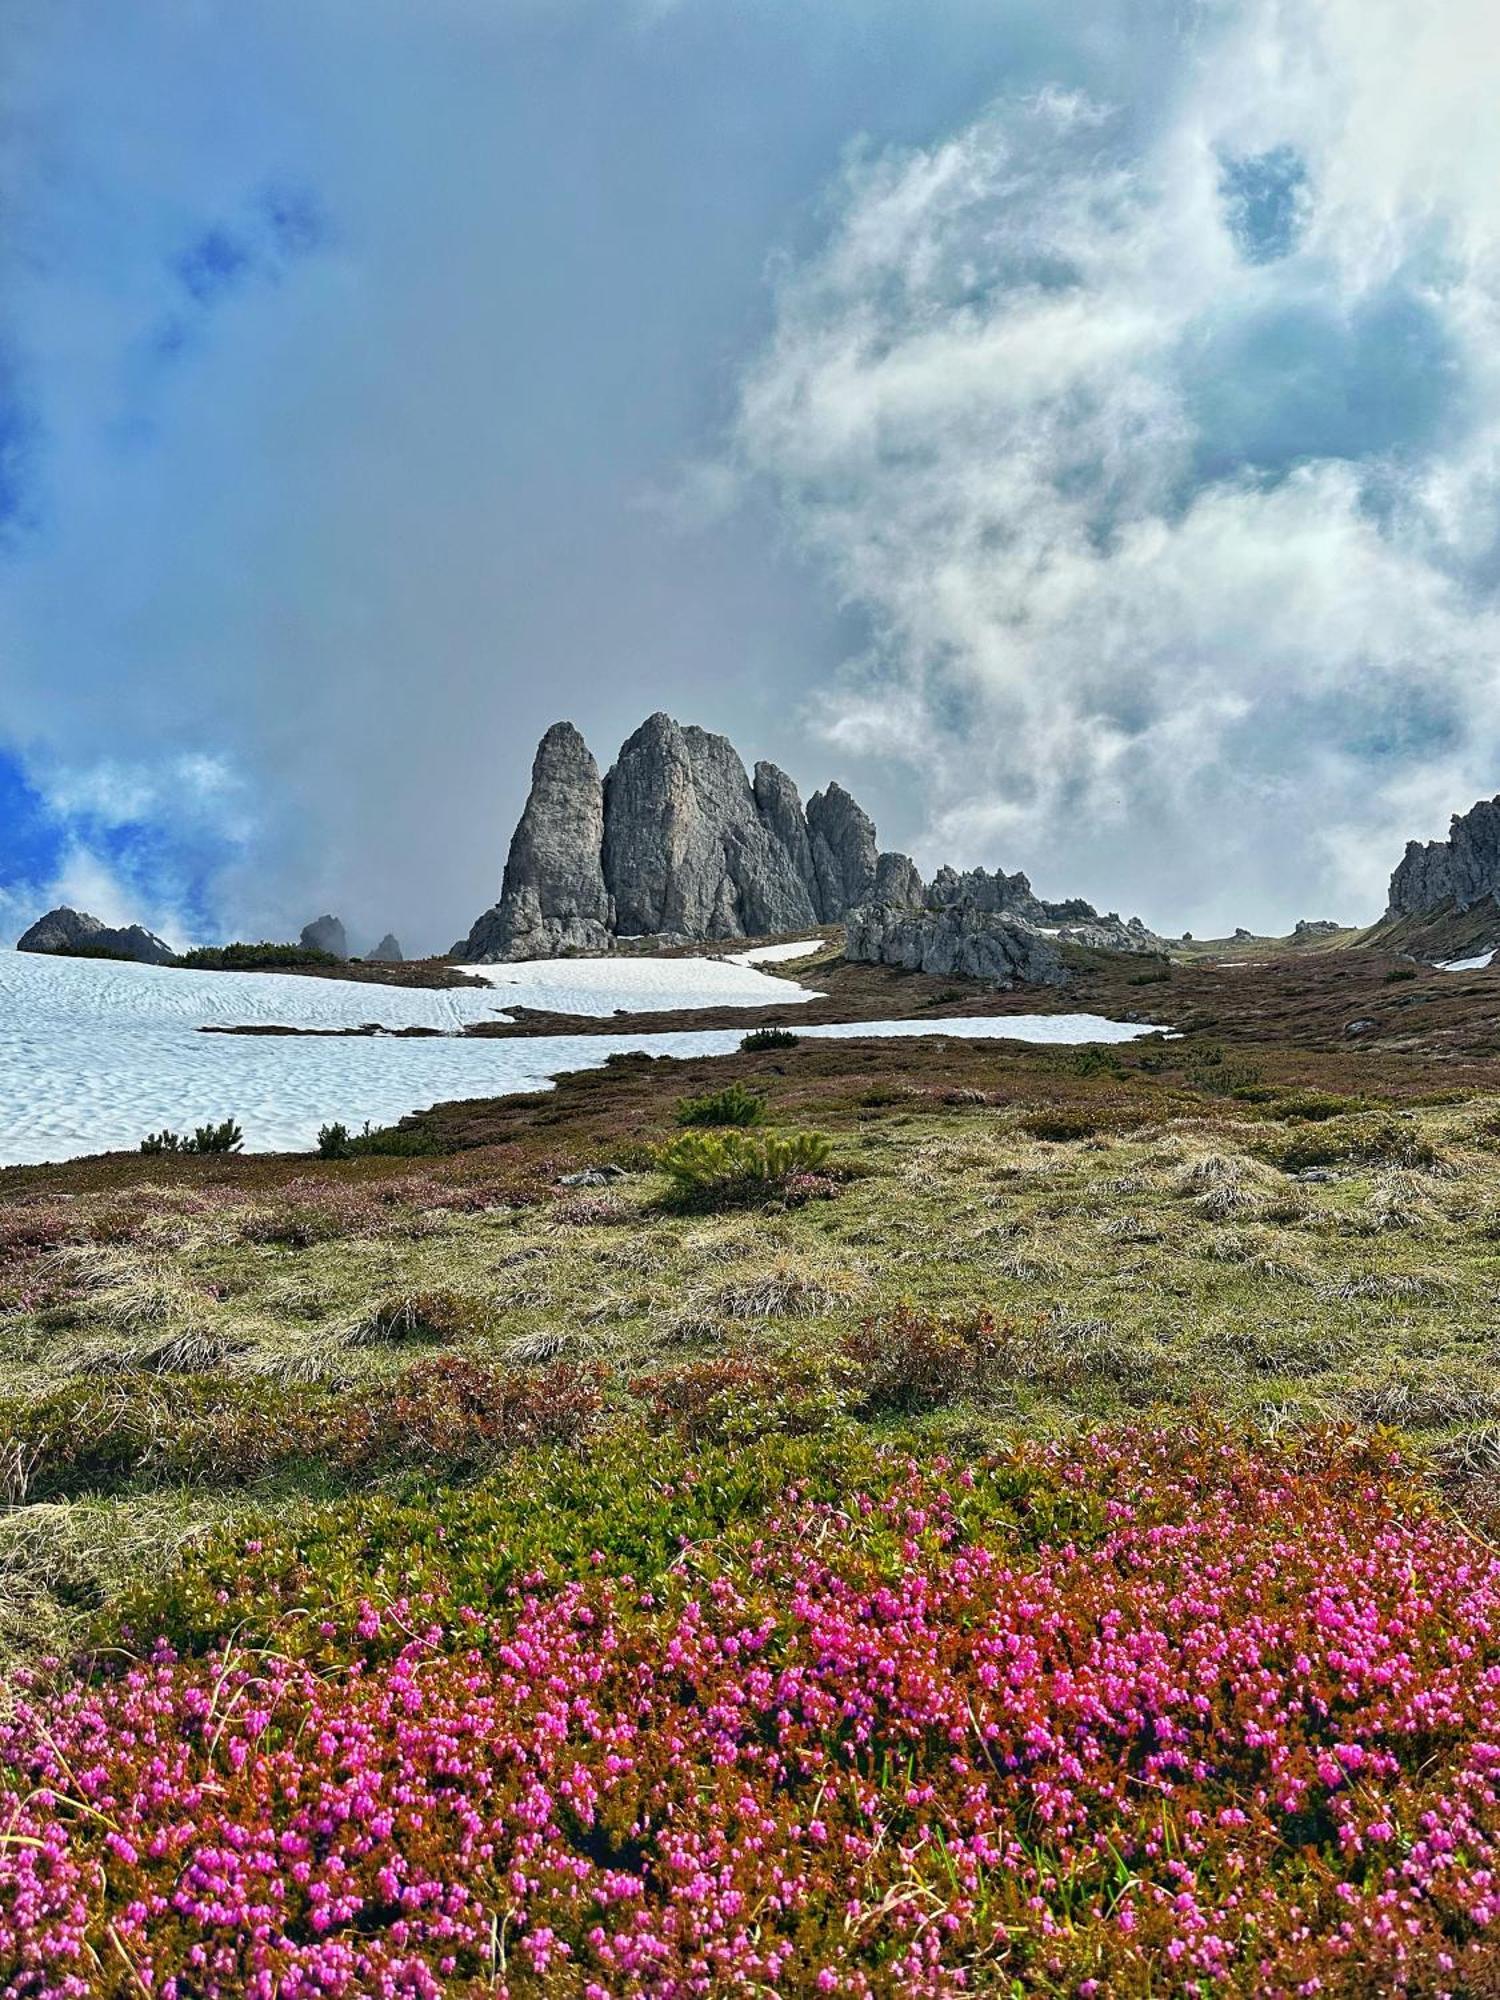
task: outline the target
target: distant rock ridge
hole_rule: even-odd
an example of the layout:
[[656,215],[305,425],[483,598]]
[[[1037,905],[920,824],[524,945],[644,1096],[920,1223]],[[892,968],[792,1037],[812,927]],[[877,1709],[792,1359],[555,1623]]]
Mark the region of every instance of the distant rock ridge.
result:
[[921,900],[933,911],[966,910],[976,915],[1001,915],[1061,941],[1099,948],[1135,952],[1156,952],[1166,949],[1165,941],[1147,928],[1140,918],[1122,919],[1115,911],[1102,914],[1081,897],[1054,902],[1037,898],[1025,873],[988,872],[981,868],[960,873],[947,866],[940,868]]
[[854,961],[883,964],[939,975],[960,974],[1003,986],[1064,984],[1069,976],[1059,947],[1066,943],[1124,952],[1161,952],[1166,944],[1137,918],[1124,920],[1113,912],[1102,915],[1082,898],[1050,903],[1035,896],[1026,875],[976,869],[962,873],[944,866],[924,891],[918,881],[916,896],[874,900],[848,915],[845,956]]
[[1021,985],[1062,985],[1069,975],[1055,942],[1025,921],[959,903],[936,909],[872,903],[850,913],[846,929],[846,957],[852,961],[887,965],[940,976],[955,975],[976,978],[1006,989]]
[[1389,883],[1388,918],[1425,916],[1447,908],[1463,912],[1488,899],[1500,904],[1500,796],[1477,802],[1467,813],[1453,816],[1447,841],[1410,842]]
[[508,851],[499,901],[479,918],[455,955],[476,962],[608,951],[619,938],[650,936],[686,941],[766,935],[837,921],[877,895],[904,900],[920,891],[920,877],[908,856],[879,853],[873,823],[844,788],[832,783],[803,805],[794,782],[773,763],[757,763],[752,778],[728,739],[657,712],[629,737],[604,777],[578,729],[564,721],[546,731],[533,762],[531,789]]
[[15,948],[22,951],[66,955],[105,953],[150,964],[169,964],[176,958],[172,949],[163,939],[138,925],[111,927],[89,914],[62,905],[45,914],[22,935]]

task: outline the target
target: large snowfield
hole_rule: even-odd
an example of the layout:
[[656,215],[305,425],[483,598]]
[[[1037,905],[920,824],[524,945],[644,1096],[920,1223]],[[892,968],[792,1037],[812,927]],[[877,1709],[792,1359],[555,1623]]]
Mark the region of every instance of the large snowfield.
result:
[[[554,1036],[509,1040],[461,1038],[456,1031],[477,1020],[505,1020],[507,1002],[587,1016],[691,1008],[737,1009],[806,1001],[814,993],[729,959],[639,958],[545,961],[481,968],[490,989],[423,990],[269,973],[197,972],[111,961],[0,952],[0,1165],[34,1163],[135,1146],[148,1131],[167,1125],[179,1130],[232,1116],[242,1126],[248,1151],[310,1150],[324,1122],[385,1124],[437,1102],[537,1090],[565,1071],[600,1066],[611,1053],[635,1049],[661,1055],[715,1055],[736,1049],[743,1027],[651,1034]],[[1096,1016],[1054,1014],[998,1019],[947,1019],[807,1027],[807,1036],[937,1034],[1056,1043],[1119,1042],[1153,1031],[1149,1026],[1112,1022]],[[333,1029],[369,1026],[440,1028],[446,1038],[239,1036],[199,1032],[207,1024]]]

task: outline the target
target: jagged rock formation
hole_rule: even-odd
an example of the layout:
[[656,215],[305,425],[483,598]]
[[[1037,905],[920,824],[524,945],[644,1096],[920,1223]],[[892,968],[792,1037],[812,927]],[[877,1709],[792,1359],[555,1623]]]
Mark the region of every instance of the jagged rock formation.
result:
[[457,955],[473,961],[605,951],[619,938],[647,936],[685,940],[767,935],[836,920],[875,892],[878,879],[905,893],[920,879],[907,857],[878,855],[873,825],[850,796],[835,784],[814,796],[805,811],[792,779],[771,763],[756,764],[753,782],[729,740],[657,713],[632,734],[604,779],[579,732],[568,722],[552,726],[537,752],[529,797],[508,852],[500,901],[478,920]]
[[874,825],[850,794],[835,782],[808,800],[807,823],[816,898],[821,921],[834,921],[845,912],[870,901],[875,894],[878,857]]
[[603,788],[597,764],[577,728],[561,721],[545,732],[533,762],[531,790],[511,842],[504,870],[500,902],[476,922],[461,955],[475,961],[555,956],[566,951],[597,952],[611,948],[615,906],[605,886],[602,865],[604,835]]
[[337,917],[325,914],[303,927],[300,936],[301,945],[308,949],[322,951],[345,961],[350,957],[344,925]]
[[619,935],[670,934],[694,939],[763,934],[805,926],[816,920],[806,881],[797,869],[796,789],[776,767],[763,767],[762,790],[771,801],[778,832],[763,819],[742,762],[727,739],[656,714],[629,738],[604,783],[603,870],[615,904],[615,928]]
[[62,906],[46,913],[21,936],[16,948],[22,951],[68,955],[93,952],[107,953],[149,964],[169,964],[176,955],[163,939],[139,925],[111,927],[87,913]]
[[1466,910],[1488,898],[1500,903],[1500,796],[1477,802],[1467,814],[1453,816],[1447,842],[1408,842],[1403,859],[1390,878],[1388,918],[1423,916],[1444,909]]
[[387,933],[367,955],[368,962],[381,963],[404,963],[404,954],[401,946],[393,933]]
[[847,922],[846,957],[940,974],[960,973],[1007,987],[1023,984],[1062,984],[1068,976],[1058,947],[1060,941],[1125,952],[1162,952],[1166,945],[1137,918],[1124,921],[1113,911],[1102,916],[1082,898],[1050,903],[1035,896],[1026,875],[976,869],[962,873],[944,866],[924,891],[913,870],[909,879],[888,871],[885,880],[902,893],[878,898],[850,914]]
[[1166,948],[1164,940],[1149,930],[1139,918],[1123,919],[1115,911],[1102,914],[1081,897],[1051,902],[1036,897],[1026,874],[976,869],[961,874],[949,867],[940,868],[925,896],[926,905],[934,910],[966,909],[977,914],[1001,914],[1063,941],[1103,949],[1136,952],[1159,952]]
[[846,957],[856,961],[889,965],[940,975],[959,975],[981,979],[1006,989],[1021,985],[1061,985],[1068,977],[1056,945],[1029,924],[1006,916],[957,904],[938,909],[904,908],[886,904],[872,904],[851,912],[847,920]]

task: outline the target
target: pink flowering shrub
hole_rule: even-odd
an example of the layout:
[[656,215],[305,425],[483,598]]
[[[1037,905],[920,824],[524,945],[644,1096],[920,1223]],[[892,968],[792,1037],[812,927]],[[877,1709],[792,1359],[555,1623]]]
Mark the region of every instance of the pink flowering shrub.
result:
[[[366,1599],[324,1634],[343,1649],[335,1668],[261,1638],[181,1660],[165,1646],[126,1671],[27,1692],[0,1724],[0,1961],[6,1997],[150,1994],[169,2000],[327,1996],[833,1994],[1481,1994],[1499,1991],[1500,1561],[1437,1511],[1381,1453],[1331,1441],[1314,1450],[1117,1433],[966,1469],[893,1464],[890,1479],[832,1502],[786,1487],[750,1539],[696,1545],[690,1560],[646,1582],[599,1555],[573,1580],[520,1579],[487,1611],[450,1606],[429,1623],[410,1602]],[[986,1543],[965,1531],[986,1481],[1014,1484],[1018,1460],[1095,1532]]]

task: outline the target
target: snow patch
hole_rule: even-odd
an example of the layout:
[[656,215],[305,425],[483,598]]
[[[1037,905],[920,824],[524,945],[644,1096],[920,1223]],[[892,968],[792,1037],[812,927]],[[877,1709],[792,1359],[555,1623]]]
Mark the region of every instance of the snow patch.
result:
[[[567,961],[489,968],[490,990],[431,991],[268,973],[196,972],[107,961],[0,953],[0,1164],[34,1163],[135,1146],[148,1130],[236,1118],[251,1152],[310,1149],[323,1122],[386,1124],[433,1103],[540,1090],[562,1072],[600,1066],[614,1052],[699,1056],[733,1052],[744,1029],[492,1039],[452,1035],[469,1021],[505,1019],[499,997],[590,1014],[706,1005],[751,1006],[811,997],[780,979],[706,960]],[[798,1031],[808,1037],[929,1036],[1056,1043],[1122,1042],[1156,1030],[1088,1015],[1044,1015],[813,1025]],[[266,1024],[321,1028],[357,1027],[375,1021],[388,1028],[423,1026],[450,1030],[445,1039],[233,1036],[198,1032],[202,1025]]]
[[1489,968],[1496,955],[1494,950],[1479,955],[1450,961],[1438,962],[1435,968],[1452,972],[1462,972]]
[[725,962],[739,967],[753,967],[761,964],[790,962],[813,955],[822,948],[823,940],[816,938],[811,940],[798,941],[753,947],[742,952],[727,955]]

